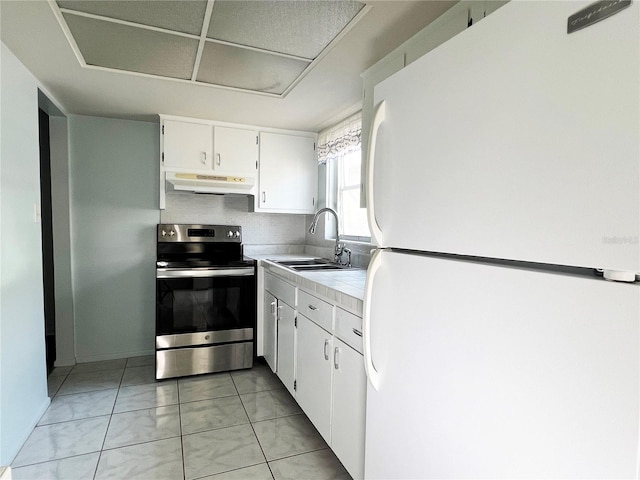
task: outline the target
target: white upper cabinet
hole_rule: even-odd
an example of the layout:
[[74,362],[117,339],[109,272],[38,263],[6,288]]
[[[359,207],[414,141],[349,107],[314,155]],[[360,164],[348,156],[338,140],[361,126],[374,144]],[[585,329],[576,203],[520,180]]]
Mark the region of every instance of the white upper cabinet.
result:
[[213,126],[214,144],[213,167],[214,173],[237,176],[251,176],[255,177],[258,166],[258,131],[254,130],[219,126]]
[[169,120],[164,120],[162,127],[162,165],[166,168],[170,168],[203,171],[210,171],[212,167],[213,145],[212,126],[208,124]]
[[166,115],[160,115],[161,132],[160,147],[161,151],[160,168],[160,208],[165,209],[166,193],[172,190],[222,194],[231,193],[254,196],[249,202],[251,211],[279,213],[310,214],[316,211],[318,171],[316,149],[317,133],[277,129]]
[[317,176],[318,172],[317,157],[315,148],[316,136],[260,132],[260,143],[259,194],[254,206],[255,211],[283,213],[296,213],[307,214],[315,212],[317,205]]

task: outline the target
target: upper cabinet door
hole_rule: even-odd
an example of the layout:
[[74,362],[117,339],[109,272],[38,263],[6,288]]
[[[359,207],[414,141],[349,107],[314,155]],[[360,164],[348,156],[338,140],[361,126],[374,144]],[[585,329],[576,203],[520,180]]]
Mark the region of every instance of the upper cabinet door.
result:
[[166,168],[173,168],[195,170],[210,170],[212,166],[213,149],[212,144],[213,139],[212,126],[205,124],[168,120],[163,121],[163,166]]
[[265,211],[287,213],[314,213],[317,206],[317,177],[318,171],[315,147],[316,137],[260,132],[260,167],[259,182],[260,186],[259,197],[256,201],[256,211]]
[[254,130],[214,126],[214,149],[213,168],[216,173],[225,174],[235,176],[248,176],[255,177],[258,166],[258,132]]

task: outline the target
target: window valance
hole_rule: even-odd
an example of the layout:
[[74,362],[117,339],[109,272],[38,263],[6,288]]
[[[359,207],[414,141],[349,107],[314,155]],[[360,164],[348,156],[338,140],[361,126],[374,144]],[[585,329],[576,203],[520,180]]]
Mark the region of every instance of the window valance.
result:
[[318,139],[318,162],[324,165],[327,161],[352,152],[360,148],[361,143],[362,121],[362,114],[359,112],[351,116],[334,126],[320,132]]

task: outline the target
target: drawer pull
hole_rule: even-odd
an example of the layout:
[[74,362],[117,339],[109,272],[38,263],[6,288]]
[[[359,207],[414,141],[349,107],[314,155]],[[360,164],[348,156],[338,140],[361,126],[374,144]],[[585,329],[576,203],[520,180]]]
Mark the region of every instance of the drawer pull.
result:
[[354,334],[360,337],[362,337],[362,332],[354,328],[352,330]]
[[317,309],[318,308],[313,305],[309,304],[308,307],[309,309],[314,311],[317,310]]

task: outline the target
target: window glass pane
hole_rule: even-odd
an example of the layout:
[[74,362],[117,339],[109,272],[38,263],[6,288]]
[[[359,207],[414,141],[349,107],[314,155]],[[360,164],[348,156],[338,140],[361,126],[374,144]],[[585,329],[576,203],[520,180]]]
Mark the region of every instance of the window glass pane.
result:
[[361,160],[360,149],[338,158],[337,179],[338,186],[337,193],[337,200],[338,212],[341,222],[341,235],[360,237],[370,237],[366,215],[366,210],[360,207],[360,168]]

